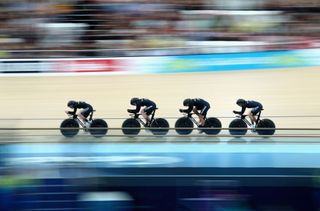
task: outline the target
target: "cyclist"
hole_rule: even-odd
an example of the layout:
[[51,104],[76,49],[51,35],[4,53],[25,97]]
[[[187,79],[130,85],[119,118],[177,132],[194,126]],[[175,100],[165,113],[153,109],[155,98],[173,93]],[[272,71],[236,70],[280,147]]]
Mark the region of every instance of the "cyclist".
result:
[[236,104],[240,106],[243,109],[240,111],[235,111],[234,109],[233,113],[243,115],[247,107],[248,108],[252,109],[248,112],[248,115],[251,121],[253,129],[254,127],[255,129],[257,122],[257,120],[256,115],[263,109],[263,105],[259,102],[251,100],[245,101],[247,100],[242,99],[238,99],[236,102]]
[[156,109],[156,103],[150,100],[145,98],[140,98],[134,97],[130,100],[130,104],[136,106],[136,108],[134,109],[128,109],[126,110],[130,113],[137,113],[140,111],[141,107],[145,107],[141,110],[142,117],[143,116],[146,121],[146,126],[150,126],[151,122],[150,116],[155,109]]
[[199,127],[204,127],[207,113],[210,108],[210,104],[206,101],[200,98],[196,98],[192,99],[188,98],[183,101],[183,105],[189,107],[186,109],[179,109],[180,112],[190,113],[192,111],[198,116],[199,120]]
[[85,125],[86,128],[89,128],[91,123],[89,122],[87,118],[92,111],[93,111],[93,107],[89,104],[85,102],[81,101],[79,101],[70,100],[67,104],[68,107],[74,109],[73,111],[66,111],[67,114],[76,114],[77,110],[78,109],[82,109],[81,112],[80,112],[77,114],[78,116],[82,121]]

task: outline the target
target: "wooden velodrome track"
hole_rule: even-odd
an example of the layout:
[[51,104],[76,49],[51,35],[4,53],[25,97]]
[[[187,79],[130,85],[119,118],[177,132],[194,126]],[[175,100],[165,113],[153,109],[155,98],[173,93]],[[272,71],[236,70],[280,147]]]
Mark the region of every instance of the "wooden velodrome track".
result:
[[[196,97],[207,99],[211,104],[211,109],[207,116],[233,116],[232,110],[240,110],[235,103],[237,98],[253,99],[261,102],[264,106],[263,116],[307,116],[296,118],[288,118],[284,117],[273,119],[278,127],[285,128],[316,128],[320,126],[320,118],[312,117],[320,114],[320,87],[319,83],[320,75],[320,67],[299,68],[247,71],[233,71],[198,73],[156,74],[144,75],[115,75],[93,76],[52,76],[0,77],[1,101],[0,105],[1,115],[0,127],[59,127],[61,120],[65,118],[66,102],[71,99],[87,101],[92,104],[97,111],[95,117],[111,117],[128,118],[126,109],[130,107],[129,101],[132,96],[149,98],[158,103],[157,117],[178,117],[182,115],[177,110],[182,107],[183,98]],[[109,127],[120,127],[123,120],[113,121],[109,120]],[[221,119],[223,127],[227,127],[231,119]],[[32,121],[32,119],[46,119],[46,118],[59,120],[41,121]],[[174,127],[174,118],[170,122],[170,126]]]
[[[132,96],[145,97],[152,99],[157,102],[159,109],[156,115],[164,117],[178,117],[182,115],[178,111],[182,104],[183,99],[189,97],[200,97],[208,100],[212,106],[208,116],[226,116],[233,117],[232,110],[239,109],[235,103],[237,98],[253,99],[262,102],[265,108],[263,116],[303,116],[301,117],[286,117],[272,118],[278,127],[285,128],[320,128],[320,123],[319,112],[320,105],[319,90],[320,68],[295,68],[289,69],[201,73],[146,75],[67,76],[49,77],[45,76],[27,77],[0,77],[1,99],[0,107],[1,111],[1,127],[21,128],[25,127],[48,128],[58,128],[65,116],[66,103],[69,99],[84,100],[95,106],[97,117],[119,117],[119,120],[107,119],[109,127],[120,128],[124,118],[128,117],[126,110],[129,106],[129,101]],[[40,158],[36,161],[41,163],[44,157],[70,156],[78,162],[78,156],[87,159],[91,156],[108,156],[129,160],[132,167],[132,157],[157,158],[163,160],[163,156],[181,161],[169,166],[180,167],[190,166],[195,167],[306,167],[318,168],[320,166],[318,148],[320,143],[319,138],[283,138],[275,137],[267,139],[259,138],[208,137],[204,136],[200,138],[173,137],[159,138],[129,138],[125,137],[113,138],[110,134],[121,134],[120,130],[114,131],[108,131],[107,137],[98,140],[87,134],[81,134],[72,139],[66,139],[57,131],[53,130],[49,131],[0,131],[0,143],[22,143],[16,144],[1,145],[1,150],[11,156],[16,156],[28,165],[28,159],[34,156]],[[319,134],[319,131],[286,131],[293,134],[308,133]],[[227,127],[232,118],[222,118],[223,127]],[[113,166],[113,162],[105,162],[100,165]],[[174,127],[174,118],[170,122],[170,126]],[[18,160],[13,160],[15,166]]]
[[[292,138],[288,139],[274,138],[267,139],[233,138],[185,138],[119,138],[105,137],[100,139],[77,137],[73,139],[63,138],[58,131],[9,131],[13,134],[7,138],[1,134],[8,131],[0,131],[0,145],[2,171],[20,176],[31,175],[31,179],[40,178],[64,178],[72,184],[78,184],[74,177],[84,184],[99,187],[100,192],[104,186],[111,190],[122,190],[127,184],[131,189],[137,187],[146,187],[154,192],[153,184],[165,190],[173,184],[177,191],[181,187],[199,184],[208,184],[204,190],[212,189],[212,184],[219,184],[218,189],[222,189],[225,184],[231,184],[228,190],[235,184],[242,189],[247,183],[276,188],[275,184],[287,187],[310,187],[305,184],[315,184],[319,176],[320,161],[319,147],[320,143],[319,138],[314,138],[316,143],[308,143],[306,139]],[[181,115],[178,111],[185,97],[200,97],[208,100],[213,105],[207,116],[233,116],[232,110],[239,109],[235,103],[237,98],[253,99],[262,102],[265,108],[263,116],[305,116],[297,118],[277,118],[273,119],[278,127],[320,128],[320,118],[311,117],[319,114],[320,103],[319,92],[320,68],[298,68],[293,69],[201,73],[148,75],[86,76],[30,77],[0,77],[1,103],[0,127],[35,127],[40,128],[59,127],[61,120],[66,118],[65,111],[68,99],[84,100],[91,103],[97,111],[95,117],[109,117],[128,118],[126,110],[129,106],[129,101],[132,96],[147,97],[157,102],[159,109],[156,115],[161,116],[177,117]],[[46,194],[46,201],[35,195],[38,210],[50,210],[38,208],[46,207],[53,202],[58,206],[55,196]],[[117,121],[106,119],[110,127],[121,127],[122,119]],[[228,127],[231,118],[222,119],[223,127]],[[169,124],[174,127],[174,118]],[[46,192],[51,193],[48,185]],[[17,133],[22,136],[16,138]],[[25,199],[32,199],[29,195]],[[20,144],[11,144],[16,141]],[[34,195],[36,189],[32,189]]]

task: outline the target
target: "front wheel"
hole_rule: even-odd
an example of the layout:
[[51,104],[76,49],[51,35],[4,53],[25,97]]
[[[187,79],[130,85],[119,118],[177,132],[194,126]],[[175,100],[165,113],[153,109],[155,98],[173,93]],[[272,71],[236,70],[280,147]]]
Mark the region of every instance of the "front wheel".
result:
[[157,118],[153,120],[150,126],[150,127],[154,129],[150,129],[153,134],[156,135],[166,135],[168,133],[169,129],[169,124],[167,120],[162,118]]
[[[206,119],[204,127],[209,129],[203,129],[204,132],[209,135],[214,135],[218,134],[221,130],[221,128],[222,124],[221,124],[220,120],[214,117],[211,117]],[[213,129],[213,128],[217,128],[218,129]]]
[[89,130],[91,135],[93,135],[95,137],[102,137],[106,134],[108,130],[108,126],[106,122],[102,119],[97,119],[93,120]]
[[139,122],[135,119],[131,118],[130,119],[126,119],[123,123],[122,126],[122,130],[123,134],[128,135],[137,135],[140,131],[141,126]]
[[[241,119],[234,119],[234,121],[233,119],[229,125],[229,128],[231,128],[229,131],[231,135],[245,135],[247,131],[247,124]],[[236,129],[238,128],[245,128],[243,129]]]
[[[175,124],[175,128],[178,128],[174,130],[180,135],[189,135],[192,131],[194,126],[192,121],[187,117],[182,117],[178,119]],[[179,129],[181,128],[187,128],[185,129]]]
[[66,119],[61,123],[60,127],[60,131],[63,136],[68,137],[72,137],[78,134],[79,130],[79,123],[74,119]]
[[260,120],[258,124],[257,123],[257,127],[256,130],[259,135],[273,135],[275,132],[275,125],[273,121],[269,119],[264,119]]

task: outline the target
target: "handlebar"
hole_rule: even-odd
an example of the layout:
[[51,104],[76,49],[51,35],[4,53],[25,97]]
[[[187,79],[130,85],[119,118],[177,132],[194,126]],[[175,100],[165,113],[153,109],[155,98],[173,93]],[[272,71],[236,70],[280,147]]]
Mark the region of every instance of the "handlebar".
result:
[[131,113],[128,109],[128,112],[131,117],[138,118],[141,114],[140,113],[132,112]]
[[243,115],[245,114],[240,115],[242,114],[237,114],[236,117],[239,118],[243,119],[247,117],[249,115]]
[[66,111],[66,113],[69,117],[76,118],[77,118],[77,114],[71,111]]
[[189,112],[191,113],[185,112],[180,110],[180,112],[189,117],[193,117],[191,116],[195,113]]

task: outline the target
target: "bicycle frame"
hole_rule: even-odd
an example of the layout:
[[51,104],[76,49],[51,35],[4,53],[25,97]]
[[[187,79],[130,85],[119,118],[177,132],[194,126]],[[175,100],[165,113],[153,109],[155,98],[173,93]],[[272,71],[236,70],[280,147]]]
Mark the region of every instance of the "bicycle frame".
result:
[[[237,115],[237,117],[241,119],[250,127],[253,125],[246,117],[249,115],[245,115],[241,114],[243,115]],[[261,110],[257,115],[257,123],[259,123],[261,114]]]
[[192,116],[194,113],[183,113],[184,116],[189,118],[198,128],[199,126],[200,125],[196,119]]
[[145,127],[146,127],[146,123],[138,116],[142,115],[139,113],[133,113],[135,114],[131,114],[132,118],[136,119],[139,123]]
[[[131,117],[137,120],[137,121],[145,127],[147,127],[147,125],[139,116],[142,114],[140,113],[132,113]],[[154,121],[155,112],[157,108],[151,113],[150,123]]]
[[[77,114],[75,113],[69,113],[68,116],[73,119],[77,121],[81,127],[85,128],[86,127],[84,123],[79,119]],[[93,116],[93,112],[96,110],[92,110],[94,111],[90,112],[89,117],[89,121],[92,121]]]

